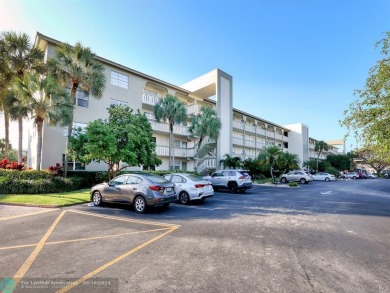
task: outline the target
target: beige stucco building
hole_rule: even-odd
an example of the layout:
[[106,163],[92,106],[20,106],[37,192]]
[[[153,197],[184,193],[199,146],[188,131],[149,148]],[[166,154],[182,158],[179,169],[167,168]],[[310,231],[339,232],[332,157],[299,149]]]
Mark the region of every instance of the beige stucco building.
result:
[[[270,145],[278,146],[284,151],[288,151],[297,154],[302,162],[312,157],[309,135],[309,127],[301,123],[283,126],[277,124],[233,108],[233,77],[217,68],[180,86],[169,83],[101,57],[96,57],[104,66],[106,84],[102,98],[98,99],[86,93],[78,91],[74,111],[74,126],[86,126],[88,122],[101,118],[108,118],[107,108],[112,104],[126,105],[133,109],[140,109],[150,121],[157,146],[155,151],[163,163],[155,169],[169,169],[169,127],[167,123],[156,121],[153,113],[154,104],[169,93],[175,96],[186,105],[188,118],[199,112],[201,106],[210,106],[217,110],[218,115],[222,123],[222,128],[217,142],[206,139],[200,149],[198,156],[198,171],[210,171],[220,167],[219,162],[227,154],[245,159],[257,157],[261,149]],[[173,168],[192,171],[195,167],[195,145],[197,141],[188,130],[187,123],[174,126],[174,164]],[[43,133],[42,168],[54,165],[58,162],[62,162],[66,147],[66,129],[59,127],[50,127],[45,123]],[[61,42],[38,33],[34,44],[45,52],[45,61],[54,56],[56,47]],[[28,166],[36,166],[36,131],[30,124],[28,139]],[[86,166],[81,166],[86,170],[106,170],[107,166],[103,163],[93,163]],[[73,162],[70,168],[77,169],[81,167],[78,162]]]

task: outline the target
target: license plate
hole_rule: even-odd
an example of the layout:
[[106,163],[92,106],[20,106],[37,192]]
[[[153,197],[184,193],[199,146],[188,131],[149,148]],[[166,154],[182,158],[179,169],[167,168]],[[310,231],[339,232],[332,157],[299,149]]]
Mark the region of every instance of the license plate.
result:
[[208,191],[212,189],[213,188],[209,185],[208,185],[203,188],[207,191]]
[[167,187],[166,190],[166,192],[171,192],[172,190],[172,188],[171,187]]

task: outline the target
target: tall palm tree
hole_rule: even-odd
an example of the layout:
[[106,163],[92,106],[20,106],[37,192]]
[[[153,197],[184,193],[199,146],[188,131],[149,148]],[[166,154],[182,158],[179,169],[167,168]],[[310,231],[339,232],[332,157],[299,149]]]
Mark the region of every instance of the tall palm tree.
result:
[[316,172],[318,172],[319,158],[321,155],[323,151],[328,151],[329,149],[329,145],[325,142],[321,140],[322,141],[316,141],[315,146],[315,152],[317,152],[317,161]]
[[[59,46],[56,51],[55,57],[49,60],[48,65],[49,73],[61,82],[64,87],[70,86],[70,100],[73,106],[74,105],[77,90],[79,89],[91,94],[97,98],[101,98],[105,87],[105,83],[104,66],[98,62],[90,48],[84,47],[78,42],[73,46],[65,43]],[[72,134],[73,118],[73,110],[71,120],[68,126],[68,141]],[[64,176],[67,174],[68,157],[65,153],[65,161]]]
[[287,152],[282,152],[282,153],[279,157],[279,161],[278,163],[279,167],[284,169],[284,171],[280,173],[282,174],[288,172],[293,169],[298,169],[300,164],[300,160],[297,154],[295,154]]
[[270,146],[262,150],[258,157],[260,163],[265,164],[268,166],[272,179],[273,182],[275,182],[274,177],[274,172],[273,174],[274,169],[277,165],[279,159],[283,154],[282,150],[279,147],[275,146]]
[[202,143],[205,137],[209,136],[208,137],[212,139],[217,140],[219,136],[221,127],[222,127],[221,120],[217,117],[217,113],[214,109],[210,107],[206,107],[202,106],[199,113],[194,117],[190,119],[190,123],[189,132],[195,136],[199,137],[199,140],[197,144],[195,168],[199,167],[198,166],[198,154]]
[[172,151],[173,141],[173,128],[176,123],[181,123],[186,121],[187,114],[186,113],[186,108],[184,104],[177,98],[170,94],[167,94],[166,97],[158,101],[154,107],[154,113],[155,117],[158,122],[163,121],[167,121],[169,125],[169,169],[174,168],[174,151]]
[[9,127],[10,119],[6,101],[9,89],[11,86],[12,79],[12,75],[9,69],[8,62],[6,58],[6,53],[5,55],[6,49],[5,43],[2,35],[0,35],[0,111],[4,112],[5,139],[4,144],[5,144],[4,149],[4,158],[8,159],[10,147],[9,136]]
[[[5,32],[2,34],[3,46],[4,46],[3,50],[4,57],[13,80],[18,79],[16,78],[22,79],[26,72],[35,72],[42,73],[44,70],[44,65],[43,61],[44,57],[44,53],[37,47],[33,47],[27,34],[23,33],[16,34],[16,32]],[[14,100],[8,99],[9,106],[9,110],[12,111],[11,119],[18,121],[19,129],[18,158],[19,164],[22,160],[23,134],[23,119],[26,118],[26,110],[16,95]],[[20,105],[21,109],[17,109]],[[15,104],[11,103],[15,101]]]
[[42,144],[42,140],[43,136],[42,131],[44,122],[46,119],[49,125],[53,126],[59,123],[63,126],[68,124],[71,120],[72,116],[73,106],[70,102],[69,96],[57,82],[51,76],[41,77],[37,75],[26,74],[23,79],[18,79],[15,84],[15,87],[18,93],[22,98],[25,104],[28,104],[32,118],[37,129],[38,138],[37,147],[37,156],[36,169],[41,170]]

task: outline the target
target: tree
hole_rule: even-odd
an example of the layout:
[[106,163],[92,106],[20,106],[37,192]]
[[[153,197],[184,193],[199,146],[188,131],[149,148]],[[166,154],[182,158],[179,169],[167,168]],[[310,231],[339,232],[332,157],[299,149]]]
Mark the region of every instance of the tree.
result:
[[219,136],[221,127],[222,127],[221,120],[217,117],[217,113],[214,109],[210,107],[206,107],[202,106],[199,113],[194,117],[190,118],[190,123],[189,132],[195,136],[199,137],[196,149],[196,158],[195,167],[198,168],[198,154],[203,141],[206,136],[212,139],[217,140]]
[[[49,60],[48,65],[49,73],[61,82],[63,86],[70,86],[70,101],[74,106],[75,102],[76,93],[78,89],[90,93],[97,98],[101,98],[105,87],[105,78],[103,65],[97,61],[90,48],[86,47],[83,47],[81,43],[77,42],[74,47],[73,47],[66,43],[59,46],[56,51],[55,57]],[[73,111],[71,119],[72,118],[68,126],[68,141],[72,134],[73,120]],[[66,178],[68,161],[67,155],[65,155],[65,163],[64,174]]]
[[357,139],[362,142],[364,146],[375,144],[386,152],[390,152],[390,61],[390,32],[386,32],[385,38],[376,43],[376,47],[382,46],[381,53],[384,58],[380,60],[369,70],[368,77],[362,90],[355,90],[354,94],[357,98],[344,113],[344,120],[340,122],[342,126],[345,126],[349,132],[353,131]]
[[[12,79],[14,80],[18,78],[22,80],[26,72],[35,72],[42,73],[44,70],[44,65],[43,61],[44,55],[40,49],[31,45],[29,36],[24,33],[17,34],[16,32],[5,32],[2,34],[3,46],[3,51],[5,62]],[[8,110],[11,115],[11,119],[18,121],[19,128],[18,159],[20,164],[22,161],[23,133],[23,120],[27,115],[26,107],[21,103],[21,99],[10,90],[7,95],[12,98],[8,100]]]
[[372,146],[367,146],[357,151],[357,156],[364,161],[362,162],[374,169],[378,175],[382,173],[380,172],[386,168],[386,167],[390,166],[390,152],[387,153],[383,151],[383,149],[378,145],[370,145]]
[[272,181],[275,182],[274,174],[274,170],[277,165],[279,159],[282,155],[283,153],[282,151],[279,147],[275,146],[270,146],[262,150],[258,157],[258,159],[259,163],[268,166],[269,171],[272,178]]
[[290,171],[291,170],[300,168],[300,160],[297,154],[295,154],[287,152],[283,152],[279,155],[277,165],[279,168],[284,170],[284,171],[280,173],[283,174]]
[[58,123],[62,126],[67,125],[71,119],[73,107],[69,100],[69,96],[55,80],[49,76],[45,77],[41,77],[36,74],[35,75],[27,73],[22,79],[16,80],[15,85],[16,90],[30,110],[31,116],[37,129],[37,154],[36,169],[41,170],[42,144],[43,134],[42,132],[45,119],[49,125],[53,126]]
[[348,170],[352,170],[353,165],[352,167],[353,158],[356,157],[353,153],[350,152],[346,154],[329,154],[326,159],[331,165],[334,169],[335,168],[340,171]]
[[227,168],[236,169],[242,166],[242,161],[240,157],[236,156],[233,157],[228,154],[225,154],[224,157],[225,159],[220,160],[220,163],[223,164],[224,168],[229,167]]
[[317,166],[317,160],[310,159],[310,160],[303,162],[303,165],[302,166],[308,170],[306,171],[312,172],[312,170],[316,170]]
[[172,151],[173,141],[173,130],[175,123],[181,123],[185,121],[187,116],[186,112],[186,108],[184,104],[177,98],[170,94],[167,94],[166,97],[158,101],[154,107],[154,113],[155,117],[158,122],[163,121],[168,121],[169,127],[169,170],[174,166],[174,151]]
[[[147,118],[138,111],[135,114],[129,107],[117,106],[112,105],[108,110],[109,114],[109,118],[104,120],[99,119],[89,123],[85,129],[75,129],[74,134],[70,139],[70,154],[77,160],[84,163],[89,163],[93,161],[103,161],[108,165],[109,179],[115,177],[120,170],[129,166],[152,165],[160,165],[162,161],[158,159],[155,150],[156,145],[152,140],[153,132],[150,123]],[[121,162],[124,163],[121,167]]]
[[319,159],[323,151],[328,151],[329,149],[329,145],[325,142],[321,140],[322,141],[316,141],[315,146],[315,152],[317,152],[317,159],[316,172],[318,172],[318,169]]

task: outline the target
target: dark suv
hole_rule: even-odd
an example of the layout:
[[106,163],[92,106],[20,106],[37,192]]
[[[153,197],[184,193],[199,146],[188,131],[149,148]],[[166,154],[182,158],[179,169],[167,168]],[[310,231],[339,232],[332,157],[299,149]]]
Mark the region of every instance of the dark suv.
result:
[[208,180],[212,183],[214,190],[221,189],[228,189],[231,193],[244,192],[252,187],[252,183],[250,175],[248,175],[247,171],[243,170],[220,170],[213,173],[209,176],[203,177]]

